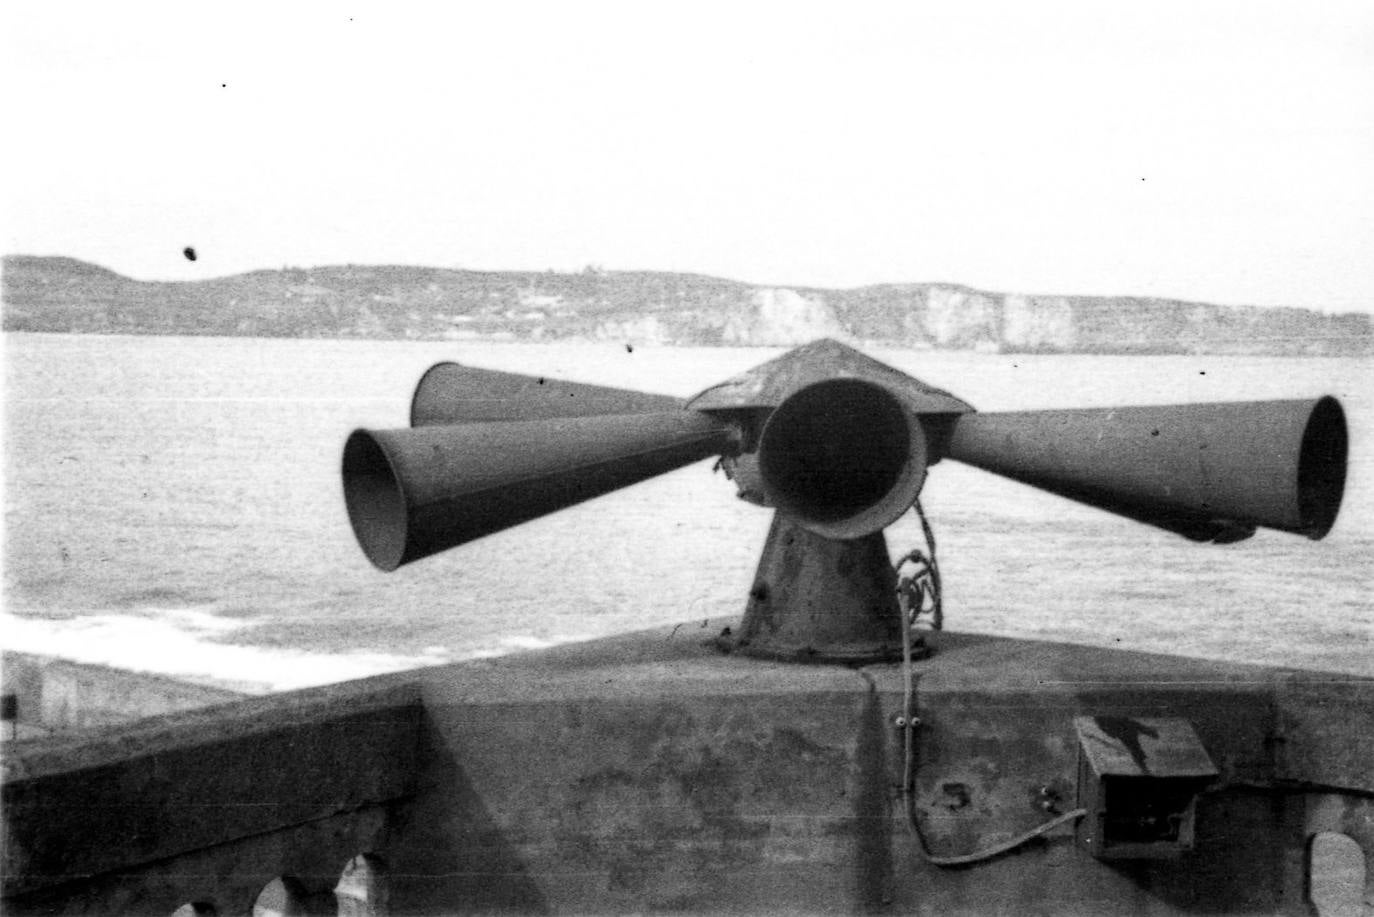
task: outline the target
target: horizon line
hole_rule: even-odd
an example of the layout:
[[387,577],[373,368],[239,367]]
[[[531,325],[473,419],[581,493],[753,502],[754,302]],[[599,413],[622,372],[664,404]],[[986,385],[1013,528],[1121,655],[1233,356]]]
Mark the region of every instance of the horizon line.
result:
[[[599,263],[589,263],[580,270],[561,270],[554,268],[480,268],[413,262],[366,262],[346,261],[309,265],[284,264],[277,267],[259,267],[196,278],[138,277],[85,258],[64,254],[34,254],[23,252],[11,252],[0,256],[4,261],[14,258],[65,260],[80,263],[135,283],[192,284],[220,281],[259,273],[273,273],[351,268],[395,268],[419,270],[437,270],[475,274],[502,274],[549,275],[561,277],[638,274],[690,277],[721,281],[761,289],[784,289],[824,292],[850,292],[883,287],[936,287],[953,288],[989,296],[1074,299],[1125,300],[1240,309],[1300,311],[1331,316],[1358,315],[1374,318],[1374,304],[1369,310],[1353,309],[1340,310],[1287,304],[1267,305],[1131,293],[1089,293],[1033,292],[991,289],[957,281],[927,280],[888,280],[849,286],[829,287],[805,284],[761,282],[695,271],[654,268],[626,268],[608,267]],[[1,285],[4,271],[0,271]]]

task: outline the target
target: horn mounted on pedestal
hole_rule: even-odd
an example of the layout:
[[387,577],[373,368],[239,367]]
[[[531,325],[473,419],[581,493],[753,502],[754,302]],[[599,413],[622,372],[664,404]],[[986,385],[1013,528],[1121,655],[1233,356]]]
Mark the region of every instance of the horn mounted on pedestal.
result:
[[356,430],[346,441],[343,456],[344,495],[352,527],[367,558],[386,571],[710,456],[722,456],[743,497],[777,511],[735,650],[766,656],[848,662],[888,658],[902,645],[883,531],[917,500],[929,466],[947,457],[1195,540],[1220,543],[1242,540],[1261,526],[1321,539],[1334,525],[1344,487],[1348,435],[1341,405],[1332,397],[1303,400],[988,413],[831,339],[805,345],[684,401],[671,397],[440,363],[423,375],[411,403],[411,428],[383,431]]

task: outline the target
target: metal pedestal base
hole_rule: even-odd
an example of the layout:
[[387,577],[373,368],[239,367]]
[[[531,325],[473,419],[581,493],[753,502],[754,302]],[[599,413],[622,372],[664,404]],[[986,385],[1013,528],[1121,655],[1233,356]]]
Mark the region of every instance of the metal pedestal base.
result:
[[[738,633],[723,634],[716,642],[722,650],[759,657],[807,662],[851,664],[898,661],[903,657],[901,628],[905,623],[895,595],[896,578],[881,531],[856,540],[830,540],[809,532],[781,513],[775,513]],[[923,643],[914,635],[916,656],[929,655]]]

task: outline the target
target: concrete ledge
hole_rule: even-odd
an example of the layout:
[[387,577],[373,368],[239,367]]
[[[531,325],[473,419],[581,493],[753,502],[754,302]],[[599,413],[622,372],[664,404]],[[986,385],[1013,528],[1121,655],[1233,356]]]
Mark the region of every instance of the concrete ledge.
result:
[[248,696],[242,692],[190,683],[158,675],[7,651],[0,656],[3,691],[16,697],[17,725],[37,734],[125,723],[151,716],[233,702]]
[[[322,901],[348,854],[369,852],[390,864],[394,912],[824,912],[877,910],[979,913],[991,905],[1019,913],[1302,912],[1304,843],[1313,821],[1292,784],[1344,779],[1354,795],[1374,795],[1359,766],[1372,758],[1368,679],[1331,688],[1321,675],[1040,642],[940,633],[935,657],[917,664],[918,748],[914,806],[933,852],[960,856],[1043,823],[1048,802],[1063,811],[1075,804],[1074,716],[1186,717],[1223,773],[1198,804],[1197,852],[1176,864],[1104,864],[1080,849],[1069,824],[1017,852],[968,869],[946,870],[928,864],[908,827],[900,791],[905,769],[902,734],[893,724],[907,701],[901,666],[815,667],[723,655],[706,644],[729,621],[684,624],[596,642],[412,672],[171,715],[161,720],[14,745],[5,782],[7,913],[156,913],[190,900],[211,900],[224,913],[243,913],[268,877],[290,874]],[[1322,802],[1333,825],[1355,824],[1369,809],[1340,797]],[[1352,724],[1328,746],[1330,728]]]
[[403,686],[379,691],[322,691],[255,699],[225,707],[193,711],[119,730],[103,730],[81,737],[57,737],[16,744],[7,757],[3,799],[7,836],[4,854],[4,895],[8,897],[278,830],[404,797],[414,789],[421,711],[416,690]]

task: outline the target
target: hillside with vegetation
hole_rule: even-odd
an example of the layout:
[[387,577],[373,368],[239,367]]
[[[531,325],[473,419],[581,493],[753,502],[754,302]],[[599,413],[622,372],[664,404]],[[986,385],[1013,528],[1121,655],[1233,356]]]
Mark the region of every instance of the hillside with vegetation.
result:
[[142,282],[75,259],[16,255],[3,258],[3,330],[39,332],[512,341],[603,340],[672,345],[792,345],[824,336],[889,346],[1016,353],[1367,355],[1374,351],[1370,315],[1355,313],[1332,315],[1305,309],[1226,306],[1154,298],[1041,295],[993,292],[945,283],[883,284],[843,290],[765,286],[691,274],[586,270],[580,273],[475,271],[401,266],[342,266],[264,270],[202,281]]

